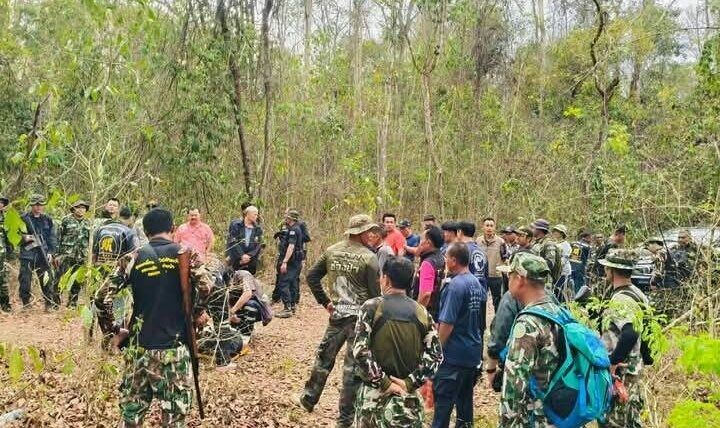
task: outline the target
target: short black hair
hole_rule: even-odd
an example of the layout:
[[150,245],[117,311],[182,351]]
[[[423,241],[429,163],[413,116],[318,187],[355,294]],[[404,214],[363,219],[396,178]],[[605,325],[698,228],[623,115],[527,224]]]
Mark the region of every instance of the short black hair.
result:
[[457,233],[459,229],[459,225],[458,222],[452,221],[447,221],[443,223],[442,222],[441,229],[444,231],[448,231],[452,232]]
[[244,212],[248,207],[253,205],[252,203],[248,201],[245,201],[241,203],[241,211]]
[[383,222],[387,217],[394,218],[392,219],[397,220],[397,218],[395,214],[391,213],[384,213],[381,218]]
[[381,273],[389,278],[392,288],[405,290],[408,291],[412,287],[414,275],[414,267],[411,261],[404,257],[393,256],[388,259],[383,266]]
[[430,241],[435,248],[441,248],[444,243],[443,234],[441,229],[436,226],[432,226],[425,230],[426,238]]
[[110,201],[114,201],[118,203],[119,204],[120,202],[118,198],[116,197],[112,197],[107,200],[108,202]]
[[470,258],[470,253],[469,249],[467,245],[463,243],[451,243],[447,250],[446,255],[449,259],[451,257],[455,259],[461,266],[465,267],[469,266]]
[[586,230],[585,231],[581,231],[578,236],[580,239],[593,236],[592,235],[592,233]]
[[423,221],[435,221],[436,219],[436,217],[432,214],[427,214],[423,216]]
[[491,222],[496,223],[496,220],[492,217],[488,216],[483,219],[483,223],[487,221],[493,221]]
[[613,274],[623,278],[631,278],[632,276],[632,272],[634,271],[627,269],[620,269],[612,267],[609,267],[613,273]]
[[173,215],[169,210],[162,208],[155,208],[146,213],[143,219],[143,228],[147,236],[153,236],[158,234],[171,232],[173,227]]
[[614,234],[623,234],[623,235],[627,233],[627,226],[624,224],[619,224],[616,228],[614,232],[616,233]]
[[191,206],[187,208],[186,212],[188,215],[191,211],[198,210],[199,213],[200,209],[196,206]]
[[470,221],[460,221],[459,223],[458,221],[458,226],[459,230],[461,230],[466,237],[472,237],[474,236],[476,231],[476,227],[474,223]]
[[119,213],[119,217],[123,219],[130,219],[132,216],[132,211],[128,206],[124,206],[120,209]]

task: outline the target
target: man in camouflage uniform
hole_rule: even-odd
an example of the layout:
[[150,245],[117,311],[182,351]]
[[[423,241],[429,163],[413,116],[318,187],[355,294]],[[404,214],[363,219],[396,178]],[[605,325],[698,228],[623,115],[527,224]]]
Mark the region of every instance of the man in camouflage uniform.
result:
[[615,428],[638,428],[642,426],[641,414],[644,403],[642,391],[642,374],[644,367],[641,345],[642,328],[635,328],[642,316],[643,308],[649,304],[647,297],[636,287],[632,285],[630,277],[638,256],[637,251],[626,249],[611,249],[604,259],[598,261],[605,269],[605,276],[612,289],[612,295],[608,307],[603,313],[603,321],[601,327],[602,338],[610,355],[611,375],[620,379],[627,389],[628,395],[627,401],[623,402],[619,396],[615,396],[606,423],[600,426]]
[[[85,216],[89,206],[87,202],[80,200],[72,204],[70,209],[71,213],[63,218],[60,226],[58,230],[58,251],[55,260],[55,265],[58,269],[56,279],[59,283],[60,278],[66,275],[70,275],[83,265],[86,260],[90,236],[91,227],[91,223]],[[83,282],[76,278],[71,285],[68,303],[68,307],[76,307],[79,293]]]
[[560,279],[562,267],[560,253],[557,245],[549,235],[549,221],[542,219],[538,219],[530,225],[533,231],[534,241],[531,250],[533,253],[545,259],[550,270],[550,275],[548,283],[552,287],[556,281]]
[[[307,274],[307,282],[317,302],[323,306],[330,314],[328,327],[318,348],[315,361],[310,376],[301,395],[294,401],[310,413],[313,409],[321,395],[340,348],[346,342],[346,354],[344,359],[342,389],[339,402],[339,416],[337,422],[337,427],[349,427],[353,423],[355,398],[361,381],[355,372],[356,363],[352,350],[355,337],[355,326],[360,307],[367,300],[380,295],[378,265],[377,258],[367,247],[370,231],[380,227],[367,215],[362,214],[351,217],[348,228],[345,232],[346,239],[329,247]],[[323,287],[321,281],[324,276],[328,277],[327,293]]]
[[11,308],[9,296],[9,292],[7,282],[7,271],[5,266],[6,256],[11,249],[11,246],[7,239],[7,236],[4,225],[4,213],[5,209],[9,203],[9,199],[3,196],[0,196],[0,310],[6,312],[10,312]]
[[424,419],[423,404],[416,390],[435,374],[442,359],[442,353],[438,336],[431,316],[425,308],[406,295],[413,283],[414,269],[412,262],[407,259],[393,257],[385,263],[380,281],[384,296],[368,300],[362,305],[355,329],[356,338],[353,348],[353,355],[357,361],[357,371],[364,382],[358,393],[356,408],[356,427],[363,428],[407,427],[422,428]]
[[[532,314],[522,313],[516,318],[508,344],[500,406],[500,417],[499,426],[503,428],[552,427],[545,413],[542,401],[532,397],[531,390],[532,384],[541,391],[546,390],[551,378],[561,361],[558,346],[559,327],[555,323]],[[558,314],[561,310],[550,293],[545,290],[546,279],[550,272],[546,260],[534,254],[521,252],[516,254],[510,264],[497,268],[509,274],[509,292],[525,308],[538,308],[546,312]]]
[[665,266],[667,259],[667,253],[665,250],[662,238],[652,237],[645,241],[645,248],[652,254],[653,266],[650,283],[651,288],[663,287],[665,272]]
[[[143,221],[144,229],[149,239],[149,244],[121,258],[115,270],[98,291],[95,300],[99,324],[104,334],[111,337],[112,347],[124,347],[125,368],[120,387],[120,408],[123,427],[142,426],[144,417],[155,397],[160,401],[163,426],[185,426],[185,418],[191,407],[192,398],[190,353],[187,346],[193,346],[188,341],[180,282],[179,256],[186,250],[172,241],[173,218],[169,210],[155,209],[146,214]],[[197,326],[207,323],[208,317],[204,310],[207,298],[213,285],[213,280],[199,260],[196,253],[192,253],[189,274],[194,296],[193,317]],[[114,323],[113,306],[114,298],[120,290],[127,287],[131,289],[133,296],[133,316],[127,329]]]

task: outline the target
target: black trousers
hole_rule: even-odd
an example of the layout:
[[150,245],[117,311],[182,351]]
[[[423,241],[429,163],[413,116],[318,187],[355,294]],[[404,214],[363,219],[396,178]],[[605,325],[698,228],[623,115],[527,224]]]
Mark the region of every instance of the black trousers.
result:
[[475,382],[476,368],[461,367],[442,362],[433,380],[433,391],[435,399],[435,410],[431,428],[449,428],[453,408],[456,409],[456,428],[473,427],[473,390]]
[[[280,264],[277,265],[277,280],[276,287],[278,290],[279,297],[285,307],[292,307],[295,303],[294,292],[299,283],[299,278],[302,265],[300,262],[292,261],[287,264],[287,268],[286,273],[280,273]],[[299,295],[299,286],[297,292]]]
[[503,277],[488,277],[488,287],[492,295],[492,300],[495,312],[497,312],[498,308],[503,292]]
[[42,293],[46,308],[59,306],[60,302],[60,298],[57,289],[57,283],[50,278],[48,262],[43,259],[42,254],[35,254],[33,259],[24,258],[20,260],[19,285],[19,294],[24,306],[30,304],[32,277],[34,273],[37,276],[40,283]]

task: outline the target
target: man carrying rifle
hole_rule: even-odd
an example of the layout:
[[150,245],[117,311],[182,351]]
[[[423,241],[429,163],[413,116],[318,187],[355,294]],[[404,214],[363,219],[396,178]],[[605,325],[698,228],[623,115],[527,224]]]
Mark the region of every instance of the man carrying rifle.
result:
[[38,277],[43,295],[46,310],[56,309],[60,303],[52,266],[53,258],[57,245],[52,218],[43,213],[46,203],[44,196],[37,194],[32,194],[29,199],[30,210],[21,216],[25,224],[25,229],[22,233],[20,251],[19,294],[25,309],[30,305],[31,291],[31,285],[33,273]]
[[[209,319],[204,309],[212,284],[212,278],[194,253],[190,254],[172,240],[173,218],[170,212],[159,207],[148,212],[143,219],[143,227],[150,243],[120,260],[116,269],[98,291],[95,300],[100,327],[105,335],[112,335],[111,346],[124,348],[125,367],[120,387],[120,408],[123,428],[141,426],[154,397],[160,401],[163,426],[185,426],[185,418],[190,409],[193,395],[190,375],[193,374],[201,418],[203,414],[199,392],[195,335],[195,327],[204,324]],[[132,317],[127,330],[113,323],[113,298],[124,287],[130,287],[133,297]]]

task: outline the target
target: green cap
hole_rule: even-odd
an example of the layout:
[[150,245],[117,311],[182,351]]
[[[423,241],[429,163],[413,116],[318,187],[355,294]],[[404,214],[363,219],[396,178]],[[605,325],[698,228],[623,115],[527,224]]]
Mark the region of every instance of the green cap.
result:
[[545,281],[550,271],[546,262],[543,258],[528,252],[519,252],[514,255],[511,260],[509,265],[502,265],[497,267],[497,271],[505,273],[509,273],[514,272],[521,276],[538,281]]
[[515,231],[517,232],[515,233],[524,235],[528,237],[532,237],[533,235],[533,233],[530,227],[524,226],[522,226]]
[[33,206],[36,205],[46,205],[46,200],[44,196],[39,194],[31,194],[29,198],[29,205]]
[[552,230],[557,231],[563,234],[563,236],[567,237],[568,233],[568,230],[566,226],[562,224],[558,224],[554,226],[553,225]]
[[90,209],[90,205],[85,201],[82,200],[78,200],[71,205],[71,211],[78,207],[82,206],[85,207],[86,211]]
[[374,223],[369,215],[363,214],[359,214],[351,217],[349,221],[348,228],[345,232],[346,235],[358,235],[370,230],[380,227],[375,223]]
[[604,259],[599,260],[599,263],[604,266],[624,270],[632,270],[634,266],[639,258],[638,250],[628,249],[611,249],[609,251]]
[[298,221],[300,218],[300,213],[296,210],[289,210],[286,214],[286,216],[285,217],[293,220],[294,221]]

